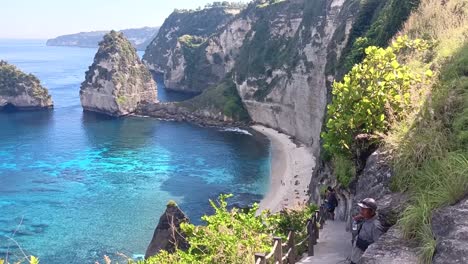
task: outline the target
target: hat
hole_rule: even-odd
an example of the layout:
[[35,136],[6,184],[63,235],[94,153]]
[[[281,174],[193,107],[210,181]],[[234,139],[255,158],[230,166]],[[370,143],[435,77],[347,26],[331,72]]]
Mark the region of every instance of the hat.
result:
[[373,210],[374,211],[378,210],[377,209],[377,206],[376,201],[372,198],[365,198],[357,204],[359,207],[364,208],[368,208]]

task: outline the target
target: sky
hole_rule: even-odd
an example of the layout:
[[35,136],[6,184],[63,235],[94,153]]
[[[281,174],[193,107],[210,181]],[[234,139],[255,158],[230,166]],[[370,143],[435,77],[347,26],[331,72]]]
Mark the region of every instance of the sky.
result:
[[[182,9],[193,9],[215,1],[213,0],[71,0],[0,0],[0,38],[17,39],[47,39],[62,35],[87,31],[135,28],[147,26],[160,26],[175,8]],[[237,0],[234,2],[249,2],[249,0]]]

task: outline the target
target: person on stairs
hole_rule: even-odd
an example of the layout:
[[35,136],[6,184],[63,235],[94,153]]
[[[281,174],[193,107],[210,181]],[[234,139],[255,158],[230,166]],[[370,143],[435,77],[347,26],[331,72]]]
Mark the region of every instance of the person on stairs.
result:
[[327,209],[330,215],[330,219],[333,220],[334,220],[335,213],[334,215],[335,208],[338,206],[338,201],[335,190],[330,186],[328,186],[326,191]]
[[377,210],[377,205],[374,199],[370,198],[366,198],[357,204],[360,209],[360,213],[353,217],[353,231],[357,232],[356,239],[354,239],[353,244],[352,250],[350,258],[351,260],[350,264],[357,264],[361,263],[361,258],[364,252],[372,243],[376,242],[383,232],[383,227],[378,219]]

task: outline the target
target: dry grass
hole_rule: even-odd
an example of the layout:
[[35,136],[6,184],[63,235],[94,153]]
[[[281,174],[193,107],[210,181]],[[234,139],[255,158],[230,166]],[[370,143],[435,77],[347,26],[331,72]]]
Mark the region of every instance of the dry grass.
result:
[[435,74],[434,81],[413,89],[414,107],[403,122],[393,124],[389,134],[384,138],[384,146],[393,153],[393,164],[396,174],[394,190],[407,191],[411,194],[412,202],[403,213],[399,223],[406,238],[413,239],[419,243],[420,263],[430,263],[435,252],[435,242],[431,227],[432,211],[439,207],[455,203],[468,193],[468,148],[464,146],[467,121],[463,116],[468,110],[468,79],[466,75],[468,71],[468,10],[468,0],[422,0],[419,8],[410,17],[400,33],[413,38],[421,38],[430,41],[434,44],[430,52],[422,55],[414,54],[406,54],[405,61],[409,66],[416,69],[427,63]]

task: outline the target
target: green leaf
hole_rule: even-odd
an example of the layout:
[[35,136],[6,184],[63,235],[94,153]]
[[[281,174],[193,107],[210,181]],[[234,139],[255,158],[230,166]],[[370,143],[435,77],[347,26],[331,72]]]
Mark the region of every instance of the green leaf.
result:
[[31,256],[30,259],[30,264],[39,264],[39,262],[38,258],[37,258],[33,256]]
[[425,73],[426,76],[428,77],[432,77],[433,76],[433,72],[432,71],[428,69]]

